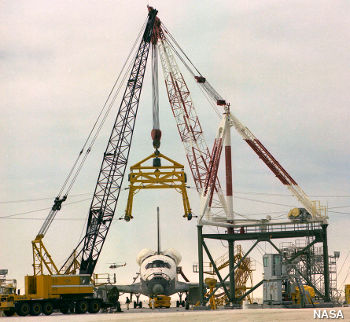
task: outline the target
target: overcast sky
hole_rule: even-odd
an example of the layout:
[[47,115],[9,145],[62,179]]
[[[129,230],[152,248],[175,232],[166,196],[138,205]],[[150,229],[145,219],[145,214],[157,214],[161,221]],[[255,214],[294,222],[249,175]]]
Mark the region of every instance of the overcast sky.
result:
[[[158,15],[200,71],[231,105],[233,113],[257,136],[307,193],[330,207],[329,252],[341,250],[340,267],[348,255],[350,239],[348,232],[350,209],[349,159],[350,7],[349,1],[182,1],[33,1],[1,1],[0,6],[0,61],[1,114],[0,193],[0,217],[17,214],[9,218],[0,218],[0,267],[9,269],[11,277],[17,278],[23,289],[23,275],[32,273],[31,241],[37,234],[52,202],[81,147],[107,96],[147,15],[146,4],[154,5],[159,11]],[[138,269],[134,258],[143,247],[156,248],[155,214],[157,205],[161,208],[162,248],[175,247],[183,256],[182,267],[194,281],[198,277],[192,273],[192,264],[197,262],[196,223],[184,221],[181,196],[173,191],[141,191],[134,199],[133,222],[114,221],[95,271],[107,272],[109,262],[127,262],[127,267],[117,270],[119,283],[129,283]],[[269,212],[274,216],[286,215],[297,202],[261,162],[236,133],[232,131],[234,202],[235,211],[257,218],[266,217],[258,214]],[[79,240],[83,230],[104,149],[119,105],[118,101],[92,152],[69,198],[49,230],[44,241],[57,263],[61,264]],[[148,65],[128,167],[153,152],[150,132],[152,127],[151,110],[151,69]],[[163,133],[161,152],[185,165],[189,178],[190,173],[167,98],[160,70],[160,122]],[[208,143],[211,147],[219,120],[192,80],[186,78]],[[273,250],[263,243],[252,255],[257,264],[255,283],[261,279],[262,254]],[[122,216],[126,207],[127,191],[122,191],[115,218]],[[198,214],[199,199],[193,188],[189,192],[192,209]],[[227,250],[219,243],[212,243],[215,258]],[[339,283],[341,288],[349,268],[348,261],[340,272]],[[288,205],[280,206],[243,199],[246,198]],[[42,201],[18,202],[22,200],[48,198]],[[286,195],[256,195],[251,192]],[[252,243],[243,244],[246,250]],[[350,273],[346,281],[350,284]]]

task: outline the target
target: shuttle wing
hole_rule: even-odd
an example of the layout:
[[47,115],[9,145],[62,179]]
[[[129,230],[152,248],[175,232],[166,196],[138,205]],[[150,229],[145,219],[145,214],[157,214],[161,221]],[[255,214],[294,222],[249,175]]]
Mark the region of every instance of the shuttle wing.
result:
[[141,283],[133,283],[135,284],[125,285],[116,285],[117,288],[120,293],[132,293],[137,294],[141,293]]
[[190,283],[177,281],[175,285],[175,292],[187,292],[192,287],[196,287],[200,284],[196,283]]

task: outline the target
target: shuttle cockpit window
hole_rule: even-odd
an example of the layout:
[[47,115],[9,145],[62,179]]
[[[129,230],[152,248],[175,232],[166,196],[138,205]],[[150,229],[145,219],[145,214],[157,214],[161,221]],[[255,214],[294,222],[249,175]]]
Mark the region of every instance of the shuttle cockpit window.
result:
[[147,264],[145,268],[147,269],[152,268],[166,268],[170,269],[170,265],[167,263],[161,260],[156,260],[152,262]]

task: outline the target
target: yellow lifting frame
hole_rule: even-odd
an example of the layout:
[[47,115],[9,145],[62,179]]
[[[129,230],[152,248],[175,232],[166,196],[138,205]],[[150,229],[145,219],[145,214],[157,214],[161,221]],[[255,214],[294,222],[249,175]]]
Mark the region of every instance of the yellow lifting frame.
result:
[[[156,152],[147,157],[141,161],[130,167],[129,182],[130,182],[127,206],[124,219],[128,221],[133,218],[132,213],[133,199],[135,194],[142,189],[178,189],[182,195],[184,210],[185,213],[183,217],[186,217],[189,221],[192,217],[192,215],[186,188],[186,176],[183,165],[156,151]],[[154,161],[152,166],[143,164],[151,159],[159,159],[159,164],[155,165]],[[171,164],[169,165],[160,166],[160,160],[163,159],[167,161]]]

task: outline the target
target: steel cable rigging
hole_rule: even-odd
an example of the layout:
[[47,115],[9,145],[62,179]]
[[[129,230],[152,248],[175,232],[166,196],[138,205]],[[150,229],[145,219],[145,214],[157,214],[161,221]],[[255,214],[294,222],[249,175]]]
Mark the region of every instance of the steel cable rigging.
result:
[[42,238],[46,233],[48,229],[55,217],[57,212],[61,209],[62,204],[67,198],[80,172],[83,167],[88,156],[110,112],[119,93],[121,88],[124,83],[131,68],[133,61],[130,59],[141,36],[145,28],[146,23],[145,21],[136,39],[118,76],[111,89],[103,106],[86,139],[65,180],[54,201],[54,203],[49,213],[38,234]]

